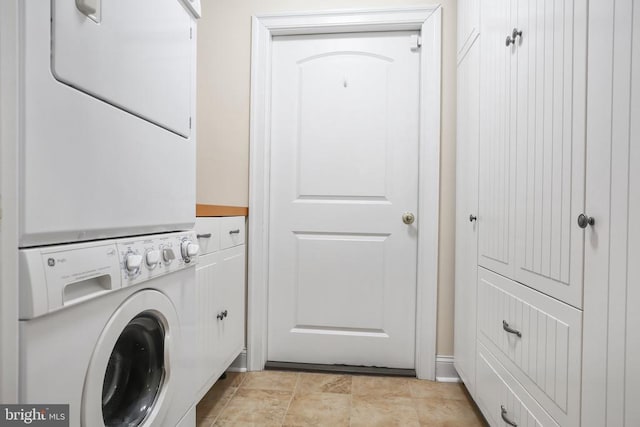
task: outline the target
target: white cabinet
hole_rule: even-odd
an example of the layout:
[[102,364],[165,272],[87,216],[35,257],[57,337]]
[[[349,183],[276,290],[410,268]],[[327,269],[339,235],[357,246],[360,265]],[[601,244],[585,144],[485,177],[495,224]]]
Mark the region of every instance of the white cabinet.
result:
[[637,330],[640,326],[640,184],[640,6],[636,0],[590,1],[589,20],[589,67],[587,117],[587,171],[586,212],[595,219],[595,225],[587,231],[585,250],[583,384],[582,417],[584,427],[628,427],[640,425],[640,335]]
[[[640,6],[633,0],[540,0],[536,1],[486,0],[480,7],[480,101],[478,251],[476,370],[473,396],[491,425],[505,425],[503,416],[519,425],[536,425],[629,427],[640,425],[640,335],[636,332],[640,326],[640,209]],[[459,135],[467,135],[470,122],[463,107],[459,109]],[[458,176],[463,195],[474,187]],[[466,68],[459,67],[459,79],[467,81]],[[469,310],[467,301],[460,297],[460,310]],[[459,221],[457,233],[465,237],[464,225]],[[457,292],[469,292],[459,280]],[[456,265],[456,273],[472,267]],[[470,20],[461,12],[463,26]],[[459,6],[475,10],[464,1]],[[461,256],[455,262],[471,262]],[[456,333],[465,327],[456,325]]]
[[576,219],[584,211],[586,71],[586,0],[546,0],[539,3],[503,1],[490,2],[481,12],[481,57],[480,208],[480,264],[490,269],[577,307],[582,307],[582,265],[585,232],[577,227]]
[[241,352],[244,346],[245,320],[245,286],[246,268],[244,239],[245,233],[245,217],[227,217],[225,218],[197,218],[196,226],[202,253],[196,270],[197,322],[197,375],[199,398],[205,393]]
[[517,58],[517,68],[511,71],[517,78],[517,84],[510,97],[517,100],[517,106],[511,112],[510,125],[515,128],[516,150],[515,245],[515,275],[511,278],[579,308],[582,307],[584,231],[577,226],[576,219],[584,212],[585,154],[585,139],[587,12],[587,0],[546,0],[537,5],[530,1],[517,2],[517,8],[513,10],[510,24],[522,32],[512,50]]
[[581,311],[481,267],[478,274],[478,341],[483,344],[537,402],[562,426],[578,426],[580,418],[580,392],[582,317]]
[[515,125],[511,119],[516,103],[514,90],[516,75],[514,47],[505,47],[505,37],[510,31],[511,22],[509,0],[497,0],[483,3],[481,8],[480,57],[480,142],[479,161],[479,264],[487,268],[509,277],[513,277],[514,241],[515,181]]
[[[456,368],[491,425],[505,425],[504,416],[520,425],[580,426],[581,420],[583,305],[585,236],[593,227],[583,230],[576,222],[579,215],[585,213],[587,70],[587,0],[548,0],[530,1],[497,0],[480,2],[479,8],[470,0],[459,3],[460,34],[467,33],[475,12],[479,28],[477,53],[471,46],[459,46],[458,83],[458,145],[456,259]],[[469,203],[477,204],[477,244],[463,217],[469,215]],[[477,131],[477,150],[470,142]],[[473,271],[477,274],[474,284],[468,284]],[[477,182],[467,175],[477,173]],[[477,89],[469,83],[476,79]]]
[[479,32],[479,8],[480,0],[458,0],[458,21],[457,42],[458,62],[460,62],[467,51],[473,44]]
[[478,394],[477,403],[491,426],[506,426],[511,425],[521,427],[556,427],[560,426],[544,410],[522,387],[481,343],[478,348]]
[[477,39],[467,50],[464,57],[458,65],[458,89],[457,108],[458,120],[456,170],[456,192],[455,297],[454,366],[472,395],[474,395],[476,339],[476,293],[477,271],[477,248],[478,182],[479,79],[479,44]]

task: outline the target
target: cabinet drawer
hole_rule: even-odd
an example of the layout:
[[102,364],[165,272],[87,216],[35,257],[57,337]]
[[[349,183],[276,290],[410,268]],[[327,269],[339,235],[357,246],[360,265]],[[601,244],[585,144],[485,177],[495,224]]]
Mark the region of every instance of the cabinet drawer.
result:
[[483,268],[478,269],[478,325],[479,339],[558,423],[564,426],[579,426],[580,410],[581,342],[582,315],[581,311],[529,288]]
[[220,240],[220,249],[224,249],[244,244],[245,240],[245,217],[228,217],[220,218],[220,231],[221,235]]
[[492,355],[482,344],[478,344],[476,402],[491,426],[508,426],[507,419],[519,427],[550,427],[559,425],[544,410],[523,388]]
[[202,256],[212,252],[219,250],[220,246],[220,218],[206,217],[196,217],[195,229],[198,236],[198,242],[200,246],[200,252]]

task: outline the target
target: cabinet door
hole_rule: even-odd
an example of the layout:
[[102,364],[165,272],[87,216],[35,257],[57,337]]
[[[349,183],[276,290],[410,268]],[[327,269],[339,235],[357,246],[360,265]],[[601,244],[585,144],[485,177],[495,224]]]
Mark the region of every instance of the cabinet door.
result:
[[121,0],[97,1],[79,0],[75,1],[53,0],[52,5],[51,27],[52,36],[51,71],[55,78],[69,86],[186,138],[190,137],[191,129],[192,80],[195,44],[193,37],[194,21],[181,2],[174,0],[141,0],[133,1]]
[[584,208],[585,157],[586,25],[587,0],[543,0],[536,2],[518,2],[514,24],[523,33],[518,39],[515,51],[517,56],[517,110],[513,121],[517,129],[517,170],[515,279],[525,284],[577,307],[582,307],[583,256],[584,232],[576,225],[576,219]]
[[514,89],[516,76],[515,57],[515,45],[505,46],[505,38],[511,31],[513,25],[510,14],[512,0],[496,0],[483,3],[481,10],[481,41],[480,124],[479,185],[479,264],[493,271],[509,277],[513,277],[514,240],[515,176],[515,125],[512,120],[516,97]]
[[595,218],[595,225],[586,229],[585,258],[583,376],[582,425],[586,427],[628,427],[640,425],[640,336],[637,329],[640,324],[640,207],[640,9],[637,0],[614,0],[606,2],[591,2],[589,9],[589,37],[588,76],[586,213]]
[[478,214],[478,151],[479,125],[479,42],[476,41],[458,67],[457,138],[456,202],[455,315],[454,352],[456,369],[472,395],[474,394],[475,378],[476,307],[477,271],[477,220],[473,220]]
[[196,311],[197,315],[196,330],[197,341],[196,348],[197,370],[198,374],[196,378],[197,384],[195,389],[200,390],[211,385],[212,378],[217,372],[216,360],[220,339],[216,316],[219,312],[220,297],[216,287],[219,280],[220,270],[219,253],[216,252],[201,256],[196,270]]
[[458,28],[457,47],[459,62],[466,53],[473,43],[479,31],[479,21],[480,15],[479,6],[480,0],[458,0],[457,9],[458,9],[457,24]]
[[240,353],[244,345],[245,319],[245,279],[246,275],[245,254],[245,244],[224,250],[219,253],[220,264],[218,280],[216,287],[220,296],[219,305],[219,312],[224,314],[224,319],[216,321],[216,326],[220,339],[216,354],[216,364],[226,369]]

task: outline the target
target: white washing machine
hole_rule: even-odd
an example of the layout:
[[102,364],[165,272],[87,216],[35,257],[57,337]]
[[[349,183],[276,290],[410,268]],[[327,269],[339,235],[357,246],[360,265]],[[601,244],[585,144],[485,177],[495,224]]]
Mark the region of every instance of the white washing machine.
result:
[[195,88],[196,24],[200,9],[199,0],[24,0],[19,2],[20,50],[20,74],[19,244],[21,248],[190,229],[195,221]]
[[27,404],[70,404],[70,426],[159,426],[174,427],[194,424],[193,408],[195,404],[195,265],[198,260],[198,245],[194,232],[187,232],[20,250],[20,402]]

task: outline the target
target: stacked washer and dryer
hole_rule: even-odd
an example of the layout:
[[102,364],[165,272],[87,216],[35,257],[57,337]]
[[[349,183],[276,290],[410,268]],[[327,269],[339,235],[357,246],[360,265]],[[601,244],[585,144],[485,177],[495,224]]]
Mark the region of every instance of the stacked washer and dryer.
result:
[[200,15],[199,0],[25,0],[20,3],[20,114],[19,215],[20,402],[28,404],[70,404],[70,426],[194,426],[195,265],[198,261],[198,248],[192,228],[195,220],[195,84],[196,22]]

